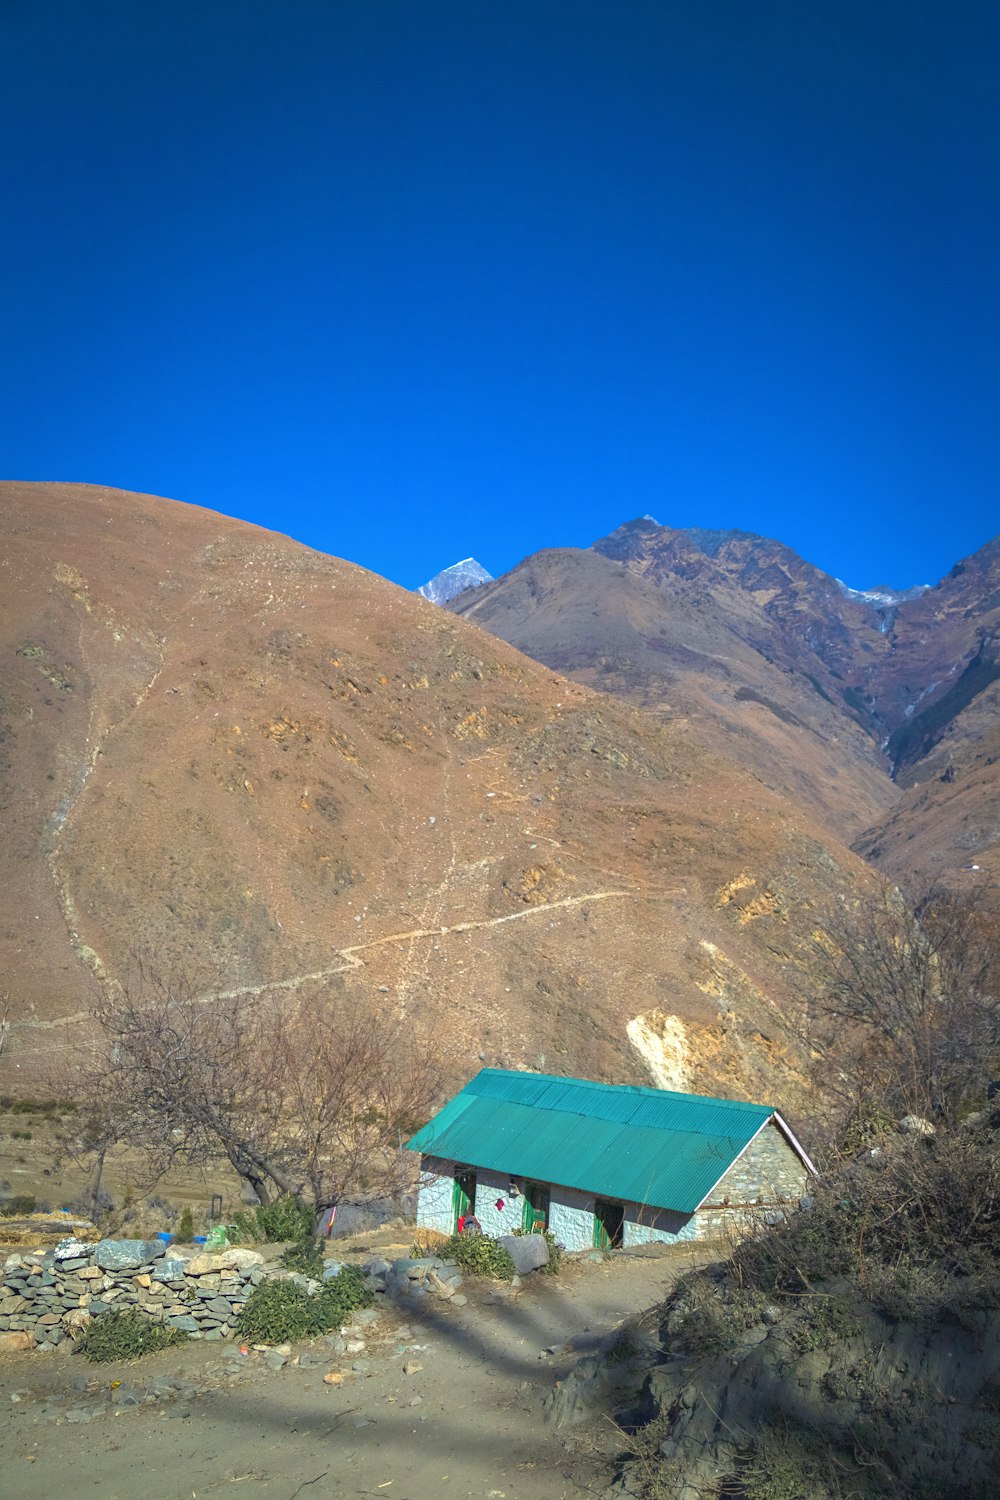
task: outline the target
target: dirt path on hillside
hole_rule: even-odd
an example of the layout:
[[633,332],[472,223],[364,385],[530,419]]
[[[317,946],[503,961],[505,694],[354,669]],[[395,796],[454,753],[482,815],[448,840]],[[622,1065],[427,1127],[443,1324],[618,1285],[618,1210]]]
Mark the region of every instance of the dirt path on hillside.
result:
[[[340,1355],[329,1354],[321,1340],[295,1346],[289,1364],[274,1370],[264,1355],[241,1357],[235,1346],[198,1343],[126,1367],[95,1366],[65,1353],[4,1358],[0,1366],[0,1403],[7,1409],[0,1439],[4,1500],[30,1500],[65,1493],[104,1500],[218,1500],[224,1496],[289,1500],[329,1500],[342,1496],[384,1496],[391,1500],[437,1500],[473,1496],[489,1500],[567,1500],[605,1487],[597,1456],[614,1436],[604,1421],[559,1432],[543,1422],[544,1397],[582,1355],[596,1348],[621,1320],[657,1302],[692,1262],[691,1254],[655,1255],[623,1253],[601,1263],[575,1263],[557,1278],[534,1276],[510,1301],[492,1301],[487,1286],[474,1289],[465,1308],[427,1297],[414,1317],[388,1308],[363,1333],[365,1348]],[[343,1371],[343,1385],[324,1385],[327,1370]],[[574,1348],[540,1358],[543,1350],[572,1340]]]

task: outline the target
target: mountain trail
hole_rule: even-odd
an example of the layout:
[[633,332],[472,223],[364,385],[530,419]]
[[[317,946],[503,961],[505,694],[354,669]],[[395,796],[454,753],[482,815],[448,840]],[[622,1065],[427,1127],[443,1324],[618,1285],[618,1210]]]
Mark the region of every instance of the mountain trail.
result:
[[579,906],[598,901],[631,897],[640,900],[673,900],[687,893],[680,887],[665,892],[653,893],[624,889],[600,891],[564,898],[495,917],[439,926],[423,927],[392,934],[338,950],[342,962],[320,970],[254,985],[206,993],[197,998],[203,1002],[235,998],[242,995],[258,995],[277,990],[293,990],[306,983],[320,981],[341,973],[354,971],[364,967],[364,962],[357,954],[390,945],[492,928],[505,924],[538,916],[551,911]]

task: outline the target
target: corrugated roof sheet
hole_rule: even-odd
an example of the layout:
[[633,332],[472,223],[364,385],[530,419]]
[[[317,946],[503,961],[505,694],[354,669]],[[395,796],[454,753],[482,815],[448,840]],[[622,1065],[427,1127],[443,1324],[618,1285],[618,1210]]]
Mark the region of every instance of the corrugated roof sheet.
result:
[[648,1088],[610,1085],[551,1075],[484,1069],[408,1142],[411,1149],[519,1177],[581,1189],[614,1198],[692,1213],[773,1113],[772,1107]]

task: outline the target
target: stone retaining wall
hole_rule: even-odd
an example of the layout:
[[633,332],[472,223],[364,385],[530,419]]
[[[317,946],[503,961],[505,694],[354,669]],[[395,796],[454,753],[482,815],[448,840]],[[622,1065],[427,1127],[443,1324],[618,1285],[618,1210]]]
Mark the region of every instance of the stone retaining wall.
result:
[[158,1240],[104,1241],[95,1245],[67,1240],[53,1249],[19,1252],[7,1257],[0,1289],[0,1347],[49,1350],[68,1339],[76,1341],[92,1320],[113,1308],[135,1308],[195,1338],[219,1340],[232,1336],[235,1322],[254,1286],[264,1279],[263,1255],[250,1249],[231,1249],[215,1254],[168,1249]]

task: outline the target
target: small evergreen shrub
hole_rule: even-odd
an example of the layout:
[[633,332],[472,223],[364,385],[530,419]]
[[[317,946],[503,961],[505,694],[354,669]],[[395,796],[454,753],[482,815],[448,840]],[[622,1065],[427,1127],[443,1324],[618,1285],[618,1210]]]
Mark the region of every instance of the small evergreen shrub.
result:
[[255,1288],[239,1316],[236,1327],[241,1335],[255,1342],[276,1343],[304,1338],[308,1331],[311,1317],[310,1298],[305,1289],[295,1283],[268,1277]]
[[301,1203],[289,1194],[268,1205],[258,1205],[255,1209],[237,1214],[229,1227],[230,1238],[249,1243],[265,1242],[299,1241],[314,1234],[315,1210],[311,1205]]
[[320,1291],[312,1296],[298,1283],[271,1277],[263,1281],[255,1288],[239,1316],[237,1328],[241,1335],[255,1342],[278,1343],[327,1333],[347,1322],[354,1310],[372,1305],[374,1296],[357,1267],[345,1266],[337,1276],[324,1283]]
[[374,1294],[367,1284],[361,1271],[355,1266],[344,1266],[337,1276],[330,1278],[313,1300],[319,1307],[318,1312],[325,1325],[315,1331],[323,1332],[349,1321],[351,1315],[357,1310],[371,1306],[375,1300]]
[[515,1273],[514,1263],[507,1250],[502,1247],[497,1240],[484,1235],[462,1235],[453,1237],[434,1252],[442,1258],[454,1260],[468,1276],[510,1281]]
[[325,1262],[322,1244],[312,1236],[307,1239],[301,1239],[284,1251],[281,1257],[281,1264],[289,1269],[317,1279],[321,1278]]
[[193,1215],[190,1206],[186,1205],[181,1214],[176,1235],[178,1243],[190,1244],[194,1235],[194,1228]]
[[82,1336],[79,1346],[89,1361],[100,1363],[127,1361],[185,1342],[187,1337],[182,1331],[152,1318],[134,1308],[119,1312],[112,1310],[93,1320]]

